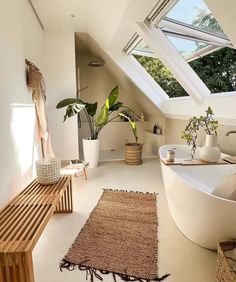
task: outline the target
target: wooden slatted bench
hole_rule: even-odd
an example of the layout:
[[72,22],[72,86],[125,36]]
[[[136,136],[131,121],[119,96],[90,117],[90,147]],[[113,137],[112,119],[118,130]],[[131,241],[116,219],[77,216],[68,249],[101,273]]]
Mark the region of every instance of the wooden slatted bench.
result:
[[63,175],[58,182],[52,185],[41,185],[35,180],[32,182],[17,196],[4,208],[0,212],[0,282],[34,282],[34,276],[32,255],[32,251],[53,213],[70,213],[73,211],[72,196],[72,186],[71,175]]

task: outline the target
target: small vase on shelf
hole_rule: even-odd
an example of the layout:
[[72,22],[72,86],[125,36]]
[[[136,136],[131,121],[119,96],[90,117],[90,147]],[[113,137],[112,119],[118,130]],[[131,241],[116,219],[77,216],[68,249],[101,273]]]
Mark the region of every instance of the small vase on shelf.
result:
[[145,121],[145,117],[143,113],[140,114],[140,119],[141,121]]
[[202,147],[200,151],[200,159],[204,161],[213,163],[218,161],[220,157],[221,153],[219,148],[217,145],[217,135],[212,135],[206,134],[206,137],[205,146]]
[[158,128],[156,123],[153,127],[153,133],[156,134],[157,132],[157,128]]

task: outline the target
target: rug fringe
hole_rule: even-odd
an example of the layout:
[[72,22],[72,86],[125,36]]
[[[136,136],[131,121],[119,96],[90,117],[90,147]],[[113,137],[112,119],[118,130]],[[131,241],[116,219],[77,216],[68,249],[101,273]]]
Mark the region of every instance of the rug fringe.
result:
[[64,259],[60,262],[59,267],[61,272],[64,268],[70,271],[72,271],[78,268],[78,269],[82,271],[86,271],[86,281],[90,276],[90,282],[94,282],[95,277],[96,278],[101,281],[103,281],[103,279],[100,274],[104,275],[109,274],[111,273],[115,282],[117,282],[116,277],[120,277],[123,281],[134,281],[145,282],[158,281],[162,281],[167,278],[170,274],[166,274],[161,277],[157,277],[151,280],[150,279],[146,279],[134,277],[124,274],[111,272],[104,270],[97,269],[87,266],[83,265],[87,260],[84,261],[80,264],[74,264]]
[[149,195],[147,194],[152,195],[157,195],[160,193],[156,192],[143,192],[139,191],[127,190],[117,189],[105,188],[102,190],[107,191],[120,192],[133,193],[140,194],[144,194]]

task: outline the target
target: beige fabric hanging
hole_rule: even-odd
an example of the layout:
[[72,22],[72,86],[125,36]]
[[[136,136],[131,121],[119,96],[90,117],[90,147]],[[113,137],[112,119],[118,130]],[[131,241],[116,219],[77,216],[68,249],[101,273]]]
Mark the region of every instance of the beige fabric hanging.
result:
[[35,106],[37,117],[37,135],[39,138],[41,142],[42,150],[42,154],[44,158],[53,157],[55,156],[51,143],[50,135],[49,135],[47,118],[46,111],[45,103],[46,99],[46,87],[45,82],[43,76],[37,67],[33,64],[30,61],[26,60],[26,64],[30,67],[29,68],[27,75],[27,85],[32,88],[32,99],[35,104]]

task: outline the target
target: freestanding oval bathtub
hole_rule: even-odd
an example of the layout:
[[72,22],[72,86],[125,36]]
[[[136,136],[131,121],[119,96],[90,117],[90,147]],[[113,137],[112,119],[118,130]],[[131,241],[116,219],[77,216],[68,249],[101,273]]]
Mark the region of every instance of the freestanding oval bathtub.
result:
[[[218,241],[229,239],[236,239],[236,201],[229,200],[215,196],[212,193],[217,185],[226,177],[236,172],[236,164],[222,165],[199,165],[193,166],[171,165],[165,165],[162,161],[161,166],[164,184],[169,210],[172,217],[177,226],[185,236],[200,246],[210,249],[216,249]],[[159,151],[161,160],[165,159],[168,149],[176,148],[176,159],[190,159],[190,146],[170,144],[161,146]]]

